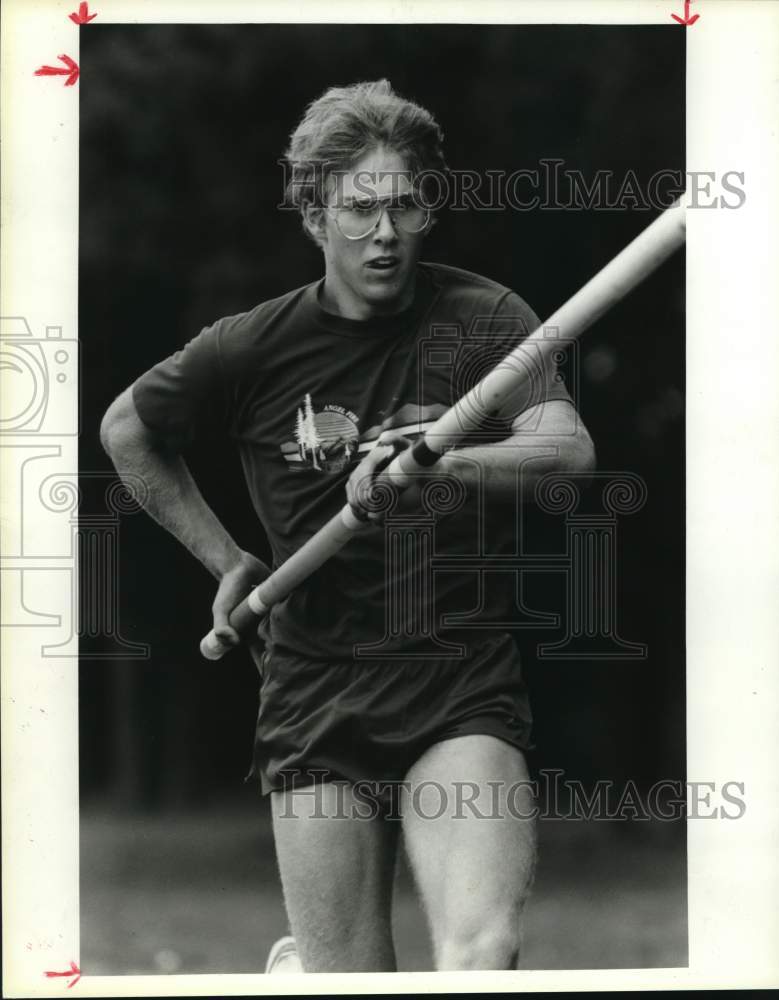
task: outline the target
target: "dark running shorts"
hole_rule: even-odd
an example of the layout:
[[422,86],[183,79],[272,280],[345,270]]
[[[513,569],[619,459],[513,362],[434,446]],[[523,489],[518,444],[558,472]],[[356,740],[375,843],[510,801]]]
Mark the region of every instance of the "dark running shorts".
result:
[[252,768],[246,779],[259,777],[263,792],[300,787],[324,781],[401,782],[412,764],[433,744],[462,735],[487,733],[523,750],[530,749],[531,714],[516,644],[508,634],[474,645],[466,659],[362,660],[344,662],[310,661],[279,650],[253,653],[261,675],[260,701]]

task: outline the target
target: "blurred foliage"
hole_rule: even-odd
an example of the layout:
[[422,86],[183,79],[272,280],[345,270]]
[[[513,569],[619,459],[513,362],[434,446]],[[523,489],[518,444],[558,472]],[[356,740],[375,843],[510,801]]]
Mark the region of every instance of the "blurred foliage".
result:
[[[240,312],[320,276],[322,259],[291,212],[278,210],[284,179],[278,161],[304,106],[330,85],[388,76],[397,90],[433,110],[445,131],[450,167],[475,171],[537,169],[539,159],[557,157],[590,180],[598,170],[633,171],[644,184],[659,169],[684,168],[684,33],[670,27],[351,25],[93,25],[81,33],[80,332],[83,354],[81,467],[88,470],[108,467],[96,438],[100,417],[110,400],[140,373],[220,316]],[[579,406],[596,442],[601,468],[639,472],[648,481],[650,501],[641,513],[621,522],[622,634],[650,646],[648,663],[541,665],[532,670],[541,761],[585,773],[678,774],[683,767],[684,696],[683,519],[684,264],[680,254],[589,331],[581,345]],[[212,582],[177,545],[145,518],[127,522],[122,569],[122,617],[124,633],[152,643],[155,660],[142,666],[82,665],[82,776],[85,790],[120,786],[120,798],[149,801],[196,795],[226,780],[239,780],[251,747],[257,683],[248,661],[215,667],[199,661],[192,623],[208,621]],[[428,240],[425,257],[485,274],[516,289],[542,317],[552,312],[649,222],[654,211],[446,212]],[[194,462],[205,491],[242,545],[264,555],[265,542],[245,497],[236,460],[212,449]],[[131,718],[120,743],[115,722],[121,712]],[[128,731],[143,743],[128,763]]]

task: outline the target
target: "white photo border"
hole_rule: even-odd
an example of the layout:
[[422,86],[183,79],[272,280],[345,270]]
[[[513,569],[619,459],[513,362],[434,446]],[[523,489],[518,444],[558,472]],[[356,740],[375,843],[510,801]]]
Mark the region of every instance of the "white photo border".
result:
[[[779,985],[779,853],[779,782],[774,758],[779,727],[778,632],[776,626],[779,395],[772,383],[779,369],[779,194],[779,90],[779,5],[759,0],[699,0],[691,8],[700,18],[687,32],[687,165],[688,171],[744,172],[745,203],[736,211],[689,210],[687,228],[687,770],[690,781],[744,781],[746,812],[738,821],[688,821],[689,968],[667,969],[365,974],[267,978],[260,975],[82,976],[72,993],[94,997],[125,996],[597,990],[757,987]],[[2,633],[3,969],[4,996],[63,996],[68,980],[43,975],[79,962],[78,819],[78,660],[40,655],[56,629],[12,622]],[[34,340],[61,338],[67,348],[78,336],[78,87],[32,75],[40,64],[57,65],[60,52],[79,62],[79,31],[67,16],[79,7],[75,0],[6,0],[2,10],[2,236],[0,316],[25,318]],[[375,1],[370,6],[338,0],[301,0],[296,5],[240,0],[95,0],[89,5],[103,23],[345,22],[667,24],[684,1],[583,0]],[[74,536],[66,520],[20,498],[19,449],[55,458],[61,473],[77,471],[77,383],[72,369],[49,401],[53,422],[32,440],[1,437],[4,607],[45,608],[73,631],[70,570],[32,573],[34,585],[21,592],[22,572],[41,553],[68,561]],[[22,552],[21,514],[38,547]]]

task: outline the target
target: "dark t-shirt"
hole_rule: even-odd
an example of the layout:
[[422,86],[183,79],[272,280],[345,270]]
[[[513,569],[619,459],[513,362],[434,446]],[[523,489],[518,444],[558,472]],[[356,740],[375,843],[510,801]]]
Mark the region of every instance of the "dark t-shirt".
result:
[[[384,429],[395,429],[413,440],[539,325],[536,315],[515,292],[475,274],[441,265],[419,264],[414,303],[403,313],[362,322],[326,313],[319,304],[320,281],[208,326],[182,349],[141,376],[133,387],[135,404],[142,421],[185,451],[205,432],[227,435],[237,442],[252,502],[269,538],[275,565],[280,565],[344,505],[346,479]],[[390,526],[365,529],[272,611],[268,633],[276,645],[313,658],[348,660],[355,645],[383,642],[381,653],[406,655],[430,648],[430,638],[420,639],[424,619],[442,639],[473,638],[474,632],[443,626],[442,615],[467,612],[478,604],[483,557],[515,550],[515,510],[479,511],[475,501],[437,522],[432,542],[433,606],[424,577],[431,572],[421,560],[384,552]],[[536,371],[512,409],[515,414],[545,399],[570,399],[564,385],[549,367]],[[514,593],[490,598],[478,613],[479,639],[487,638],[483,627],[504,617]],[[458,446],[499,441],[508,437],[511,419],[492,418],[480,432]],[[421,552],[423,529],[417,528],[417,541],[408,551]],[[408,621],[392,624],[386,619],[399,613]],[[460,556],[457,566],[447,570],[446,559]]]

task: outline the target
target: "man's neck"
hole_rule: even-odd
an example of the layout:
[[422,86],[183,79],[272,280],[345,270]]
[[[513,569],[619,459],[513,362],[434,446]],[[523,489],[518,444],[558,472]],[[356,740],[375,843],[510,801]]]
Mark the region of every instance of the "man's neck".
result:
[[411,306],[414,300],[416,281],[412,282],[401,297],[384,303],[367,302],[352,294],[348,288],[326,275],[319,293],[320,305],[326,312],[349,319],[361,321],[390,316],[403,312]]

